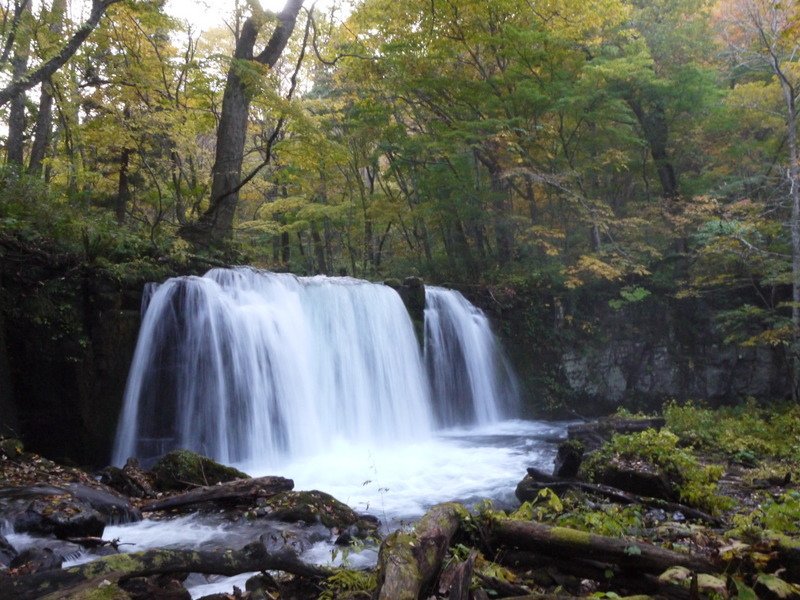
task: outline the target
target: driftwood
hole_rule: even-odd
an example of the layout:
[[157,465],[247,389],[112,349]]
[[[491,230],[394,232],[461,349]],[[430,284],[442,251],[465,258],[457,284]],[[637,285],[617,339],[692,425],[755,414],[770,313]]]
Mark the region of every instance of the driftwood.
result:
[[657,498],[653,498],[637,495],[611,486],[590,483],[574,479],[565,479],[547,474],[534,468],[528,468],[527,472],[531,479],[527,481],[523,480],[517,487],[517,496],[521,502],[532,498],[523,497],[525,489],[533,489],[537,491],[546,487],[558,492],[569,489],[575,489],[595,494],[606,498],[611,501],[626,504],[640,504],[647,507],[662,509],[666,511],[679,511],[689,518],[703,521],[714,526],[720,525],[721,521],[717,518],[704,512],[686,505]]
[[208,502],[229,502],[242,499],[265,498],[273,496],[281,492],[290,491],[295,487],[293,480],[280,477],[269,476],[258,478],[237,480],[212,486],[200,487],[181,494],[146,503],[141,507],[141,511],[152,512],[192,506]]
[[491,524],[490,538],[495,547],[499,546],[533,552],[544,556],[579,560],[598,561],[636,570],[641,573],[650,573],[659,574],[674,566],[682,566],[696,572],[705,573],[715,573],[719,570],[715,564],[706,558],[675,552],[646,543],[615,538],[584,532],[568,528],[548,526],[540,523],[502,519]]
[[397,531],[387,537],[381,545],[378,560],[378,600],[417,600],[425,589],[433,583],[452,539],[458,528],[465,511],[464,507],[455,503],[448,503],[435,506],[424,515],[411,532]]
[[175,573],[197,573],[230,576],[253,571],[276,570],[307,577],[323,578],[332,574],[331,570],[302,563],[292,552],[269,553],[261,543],[256,542],[245,546],[242,550],[219,552],[158,549],[137,553],[113,555],[90,563],[63,570],[37,573],[27,577],[0,579],[0,586],[5,600],[31,600],[50,597],[58,598],[105,586],[118,584],[132,578]]

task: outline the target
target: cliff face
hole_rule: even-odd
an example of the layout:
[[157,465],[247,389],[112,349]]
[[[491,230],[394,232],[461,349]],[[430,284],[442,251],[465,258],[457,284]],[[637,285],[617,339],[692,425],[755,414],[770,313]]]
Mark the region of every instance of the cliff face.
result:
[[623,406],[633,409],[656,410],[668,399],[707,401],[712,404],[730,403],[749,397],[772,401],[788,397],[790,393],[790,372],[786,356],[780,348],[745,348],[727,343],[714,318],[715,307],[696,299],[678,299],[654,295],[638,302],[616,304],[607,300],[614,295],[600,291],[571,297],[556,297],[544,290],[515,291],[488,301],[484,293],[473,289],[473,295],[492,316],[505,346],[521,378],[533,415],[564,409],[583,415],[604,414]]
[[66,458],[89,465],[106,463],[113,440],[119,409],[139,327],[139,292],[87,272],[67,279],[43,280],[41,286],[44,290],[29,286],[26,280],[5,278],[3,289],[4,300],[0,327],[0,433],[11,433],[24,439],[31,450],[56,458]]

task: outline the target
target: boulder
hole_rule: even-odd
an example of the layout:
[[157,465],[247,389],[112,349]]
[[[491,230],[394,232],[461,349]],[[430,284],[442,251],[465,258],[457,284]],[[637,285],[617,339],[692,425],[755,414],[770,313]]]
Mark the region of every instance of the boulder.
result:
[[282,492],[265,500],[262,508],[257,514],[266,518],[290,523],[301,522],[308,524],[320,523],[330,529],[336,529],[340,532],[345,532],[352,537],[365,537],[375,532],[378,527],[377,520],[370,516],[363,516],[358,514],[349,507],[329,494],[316,490],[300,492],[296,491]]
[[161,491],[182,491],[200,486],[208,486],[240,479],[250,479],[249,475],[234,468],[220,464],[205,456],[186,450],[178,450],[169,453],[160,459],[151,470],[154,481],[154,486]]
[[76,483],[69,483],[63,487],[77,500],[88,505],[100,513],[109,524],[115,524],[135,522],[142,519],[141,512],[131,504],[128,498],[118,494],[112,490],[92,487]]
[[56,553],[51,548],[31,548],[24,551],[14,558],[8,566],[13,569],[18,569],[28,574],[45,571],[56,570],[61,569],[62,565],[64,561],[64,557]]
[[141,519],[139,511],[131,505],[128,500],[112,492],[76,483],[72,483],[62,486],[40,484],[32,486],[0,489],[0,518],[4,519],[18,532],[26,532],[47,535],[53,535],[61,539],[77,537],[100,537],[107,523],[129,522]]
[[152,476],[141,469],[137,459],[131,457],[122,469],[111,466],[105,468],[99,473],[101,483],[128,497],[141,498],[155,498],[157,494],[153,487]]

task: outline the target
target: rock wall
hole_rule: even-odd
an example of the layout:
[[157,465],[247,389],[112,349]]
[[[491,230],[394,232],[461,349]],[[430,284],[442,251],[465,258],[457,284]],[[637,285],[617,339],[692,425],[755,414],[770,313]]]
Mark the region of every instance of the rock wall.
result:
[[472,296],[493,318],[506,349],[521,378],[530,414],[566,414],[594,415],[608,413],[621,406],[636,410],[656,410],[667,400],[700,400],[715,404],[731,403],[750,397],[770,402],[790,395],[790,373],[786,357],[780,348],[744,348],[726,343],[714,319],[715,307],[696,299],[678,299],[659,294],[614,308],[609,302],[618,290],[590,290],[571,296],[554,294],[545,289],[493,290],[490,299],[482,291],[472,289]]

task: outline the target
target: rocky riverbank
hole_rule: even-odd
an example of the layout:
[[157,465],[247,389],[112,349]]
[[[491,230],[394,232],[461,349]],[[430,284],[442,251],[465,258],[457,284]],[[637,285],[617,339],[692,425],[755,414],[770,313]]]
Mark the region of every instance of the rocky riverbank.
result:
[[[458,502],[435,506],[413,527],[385,533],[374,517],[360,514],[323,491],[295,491],[292,480],[279,477],[255,478],[187,452],[170,453],[147,472],[133,463],[91,474],[25,453],[16,441],[4,440],[0,457],[0,515],[15,540],[23,530],[40,541],[20,549],[0,538],[1,585],[10,598],[189,598],[187,587],[197,584],[196,573],[223,575],[263,572],[248,579],[245,590],[213,598],[442,598],[453,599],[646,596],[671,598],[730,597],[788,598],[800,596],[800,494],[796,489],[797,463],[786,456],[795,445],[768,441],[800,423],[796,408],[767,417],[715,414],[716,438],[709,437],[709,410],[673,407],[663,419],[618,418],[570,428],[570,439],[562,444],[553,473],[531,467],[517,488],[519,506],[502,511],[486,503],[470,511]],[[144,552],[106,534],[112,523],[143,518],[168,528],[188,515],[200,515],[211,522],[248,523],[250,532],[188,550],[152,547]],[[318,541],[339,545],[342,554],[357,553],[369,544],[379,549],[376,567],[334,568],[302,561],[299,554]],[[735,453],[725,448],[725,429],[749,426],[752,434]]]

